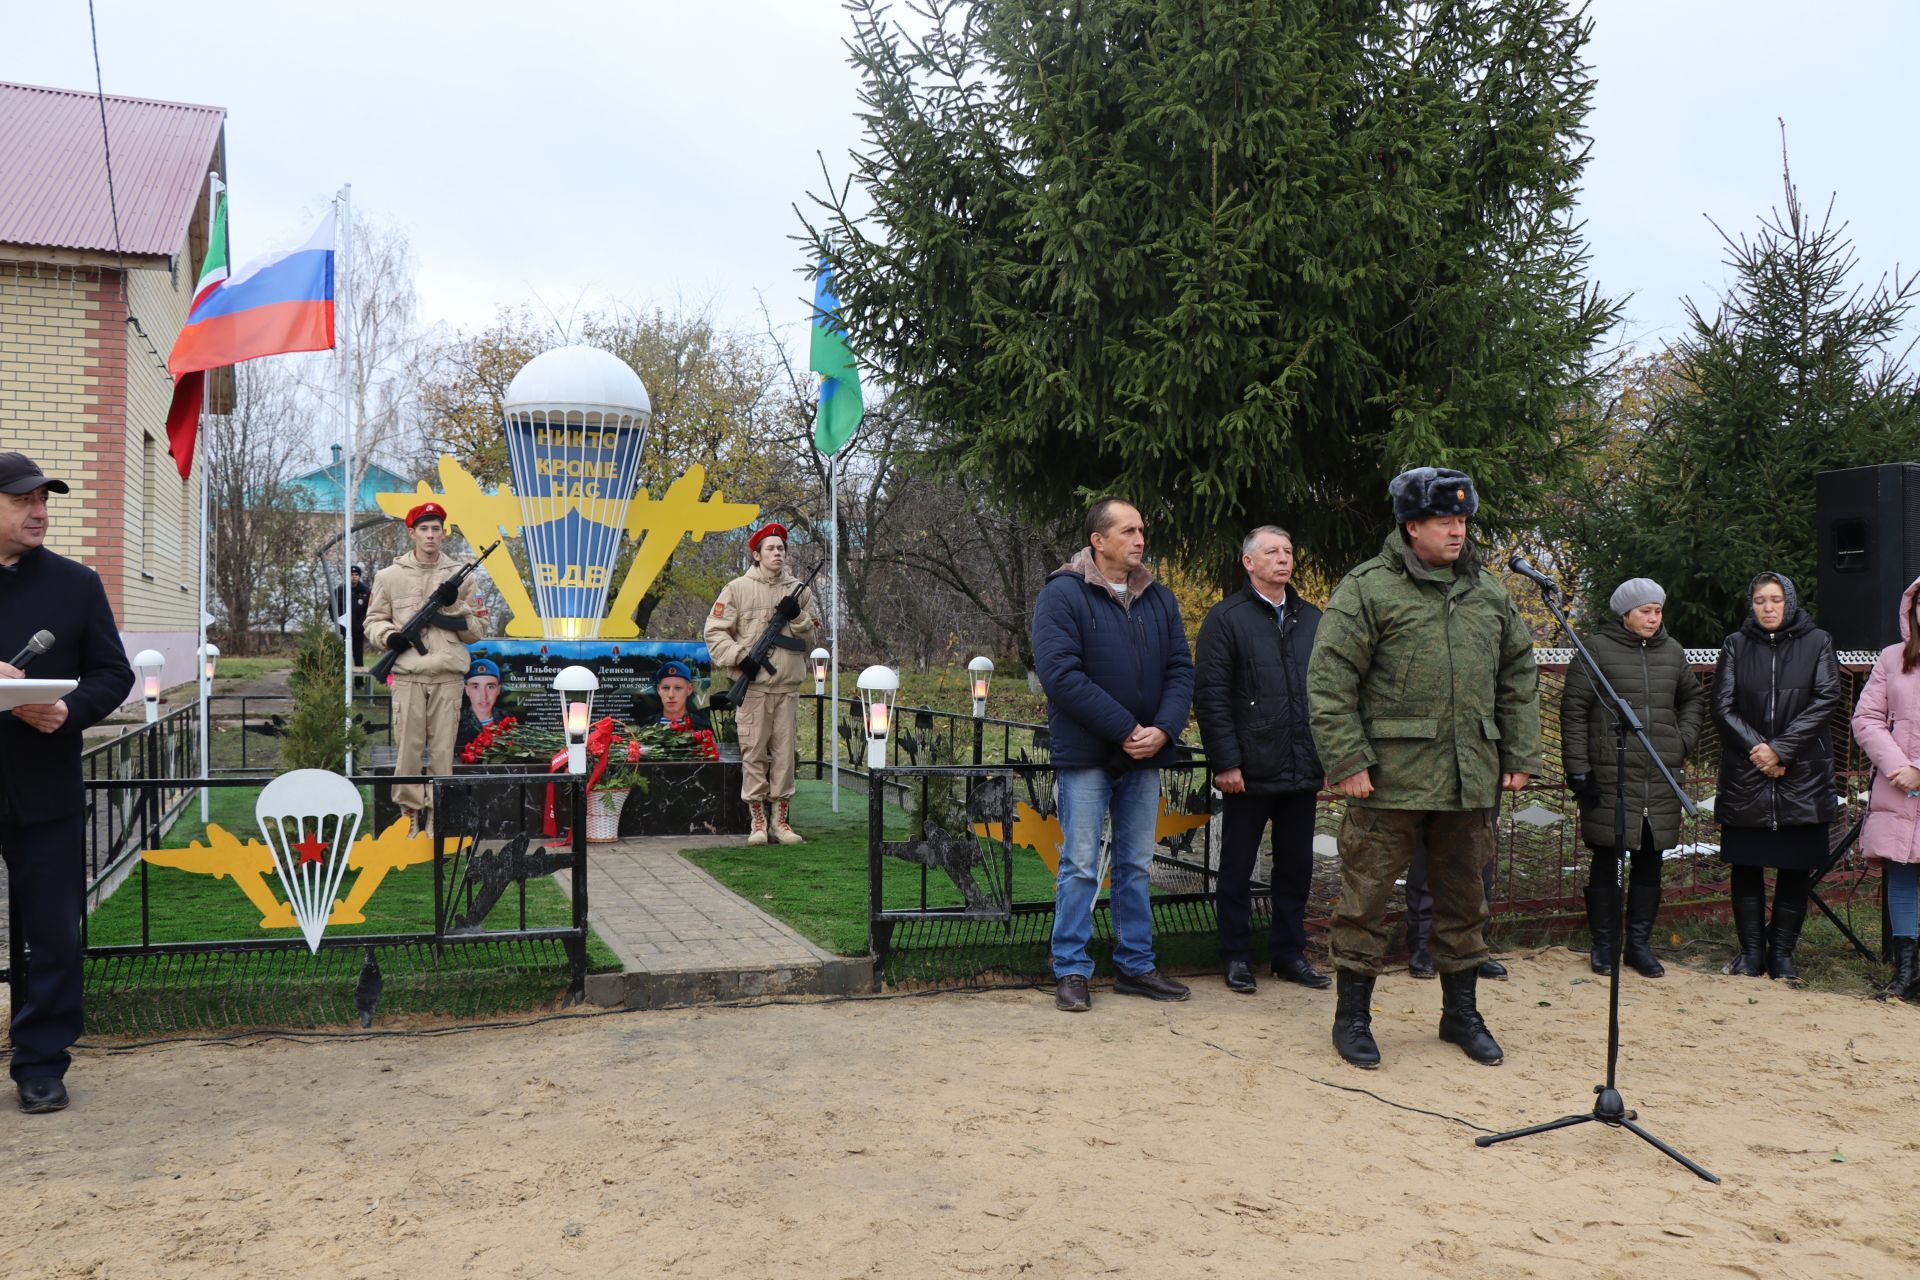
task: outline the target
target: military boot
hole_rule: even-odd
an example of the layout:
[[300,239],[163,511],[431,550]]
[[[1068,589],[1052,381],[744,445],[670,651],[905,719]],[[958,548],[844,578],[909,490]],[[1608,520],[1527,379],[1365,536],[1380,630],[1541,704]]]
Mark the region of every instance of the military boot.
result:
[[1336,972],[1337,1003],[1332,1038],[1335,1049],[1347,1063],[1365,1069],[1377,1068],[1382,1059],[1371,1031],[1370,1003],[1375,983],[1374,977],[1339,968]]
[[1444,1041],[1458,1045],[1473,1060],[1485,1065],[1499,1065],[1503,1059],[1502,1050],[1491,1034],[1477,1009],[1478,969],[1440,974],[1443,997],[1443,1014],[1439,1027],[1439,1036]]
[[1909,988],[1916,986],[1916,956],[1917,944],[1915,938],[1895,937],[1892,941],[1894,968],[1891,980],[1876,996],[1880,1000],[1898,999],[1907,994]]
[[1757,893],[1734,892],[1732,899],[1732,910],[1736,934],[1740,948],[1739,952],[1724,970],[1728,975],[1762,977],[1768,973],[1764,942],[1766,901],[1763,886]]
[[749,805],[752,826],[747,839],[748,846],[758,846],[767,844],[769,837],[767,818],[762,803],[752,801]]
[[1630,882],[1628,889],[1624,961],[1642,976],[1651,979],[1664,977],[1664,967],[1651,949],[1651,938],[1661,898],[1660,883],[1645,884]]
[[1773,934],[1767,966],[1767,976],[1798,986],[1799,977],[1791,960],[1808,910],[1805,900],[1796,903],[1776,903],[1773,915]]
[[1590,968],[1594,974],[1610,975],[1618,937],[1617,885],[1601,882],[1590,885],[1585,892],[1589,929],[1591,937]]
[[790,826],[790,799],[783,798],[775,801],[773,806],[772,835],[781,845],[790,845],[803,842],[804,838]]

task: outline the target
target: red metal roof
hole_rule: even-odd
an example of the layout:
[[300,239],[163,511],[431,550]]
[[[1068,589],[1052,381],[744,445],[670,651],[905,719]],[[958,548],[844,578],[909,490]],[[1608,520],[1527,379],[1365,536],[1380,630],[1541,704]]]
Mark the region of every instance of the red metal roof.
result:
[[[100,100],[90,93],[0,82],[0,243],[110,252],[116,249],[113,212],[109,200]],[[111,144],[114,202],[118,207],[119,250],[135,255],[171,255],[181,252],[224,123],[225,108],[106,96],[106,135]]]

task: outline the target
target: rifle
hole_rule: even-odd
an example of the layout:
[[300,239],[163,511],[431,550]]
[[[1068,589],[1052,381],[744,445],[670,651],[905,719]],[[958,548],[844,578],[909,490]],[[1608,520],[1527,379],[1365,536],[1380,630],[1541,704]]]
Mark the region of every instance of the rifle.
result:
[[[790,619],[776,614],[748,654],[749,661],[758,665],[770,675],[776,673],[769,659],[770,650],[775,647],[798,649],[798,643],[783,635]],[[736,709],[743,704],[753,677],[751,670],[745,670],[725,696],[725,705]],[[801,595],[805,592],[824,564],[824,560],[816,563],[809,573],[785,599],[792,599],[798,607]]]
[[[434,590],[416,613],[395,633],[405,639],[415,651],[424,656],[427,650],[422,634],[429,618],[440,609],[445,607],[437,598],[444,588],[452,586],[456,599],[458,591],[465,581],[500,544],[499,539],[482,551],[474,561],[464,564]],[[384,683],[389,677],[403,649],[389,647],[370,669],[370,674],[375,681]]]

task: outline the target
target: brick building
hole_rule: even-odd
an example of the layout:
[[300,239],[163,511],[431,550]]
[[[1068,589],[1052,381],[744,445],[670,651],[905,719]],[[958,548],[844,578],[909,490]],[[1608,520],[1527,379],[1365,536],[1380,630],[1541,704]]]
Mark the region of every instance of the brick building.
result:
[[[206,246],[210,173],[224,171],[224,109],[0,83],[0,450],[21,450],[73,487],[72,495],[56,498],[48,546],[93,567],[102,577],[129,652],[154,648],[166,655],[165,685],[192,679],[197,638],[200,466],[183,481],[168,451],[165,420],[173,388],[165,358],[185,317]],[[230,399],[230,377],[211,380],[217,401]]]

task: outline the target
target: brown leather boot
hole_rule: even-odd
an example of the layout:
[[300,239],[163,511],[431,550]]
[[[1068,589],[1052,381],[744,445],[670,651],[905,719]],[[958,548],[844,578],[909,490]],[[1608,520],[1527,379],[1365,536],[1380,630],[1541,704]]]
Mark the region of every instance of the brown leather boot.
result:
[[767,844],[769,838],[768,825],[764,806],[758,802],[750,802],[751,829],[746,842],[749,846],[758,846]]
[[790,800],[783,798],[775,801],[773,808],[772,835],[780,844],[789,845],[803,842],[804,838],[791,827],[789,819]]

